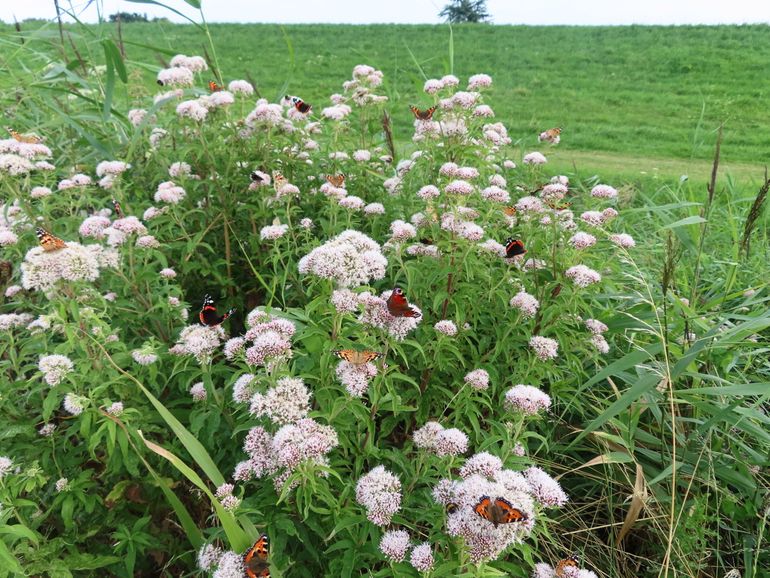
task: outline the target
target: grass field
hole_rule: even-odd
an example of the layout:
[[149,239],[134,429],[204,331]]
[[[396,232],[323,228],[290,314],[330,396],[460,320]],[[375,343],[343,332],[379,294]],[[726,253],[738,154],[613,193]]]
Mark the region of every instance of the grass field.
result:
[[[491,101],[498,116],[528,151],[537,148],[536,133],[557,124],[565,129],[558,155],[568,167],[574,162],[593,169],[590,152],[601,152],[601,166],[631,176],[654,173],[654,167],[667,176],[678,177],[681,173],[708,174],[708,164],[693,161],[711,160],[717,125],[724,122],[723,160],[739,178],[758,178],[770,144],[770,133],[760,128],[770,123],[770,109],[765,105],[768,92],[762,81],[770,75],[770,30],[767,26],[585,27],[456,26],[453,30],[453,56],[450,52],[450,28],[443,26],[389,26],[219,24],[210,26],[223,78],[252,78],[263,96],[275,101],[283,92],[297,93],[310,102],[326,105],[327,95],[341,90],[339,82],[355,64],[365,61],[386,72],[386,91],[391,99],[397,140],[408,140],[411,126],[407,104],[427,105],[432,101],[421,91],[425,77],[439,77],[452,71],[461,78],[477,72],[489,72],[496,79]],[[124,25],[122,31],[128,61],[148,67],[170,54],[202,52],[205,36],[184,25],[149,23]],[[153,71],[148,70],[145,77],[148,88],[154,81]],[[55,35],[55,26],[49,25],[41,35]],[[167,54],[138,45],[158,47]]]

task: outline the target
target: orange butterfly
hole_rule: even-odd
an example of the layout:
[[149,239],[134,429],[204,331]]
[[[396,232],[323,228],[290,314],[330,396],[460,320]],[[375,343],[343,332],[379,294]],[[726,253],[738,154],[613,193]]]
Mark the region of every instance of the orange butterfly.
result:
[[43,247],[44,251],[49,252],[56,251],[67,247],[66,243],[61,239],[51,234],[41,227],[36,228],[36,233],[41,246]]
[[208,85],[209,87],[210,92],[216,92],[224,90],[223,86],[214,81],[209,81]]
[[558,562],[555,568],[555,576],[558,578],[563,578],[567,576],[566,571],[567,568],[578,568],[579,562],[579,556],[575,553],[563,559]]
[[515,216],[517,212],[517,208],[514,206],[507,206],[503,208],[503,211],[505,215],[511,217]]
[[557,205],[555,200],[545,200],[546,204],[552,209],[557,211],[564,210],[570,207],[571,203],[569,202],[564,203],[566,204],[561,205]]
[[267,562],[269,546],[269,539],[266,534],[262,534],[258,540],[254,544],[243,556],[243,563],[247,578],[270,578],[270,573],[269,566]]
[[43,140],[43,138],[36,135],[24,135],[19,133],[10,127],[6,127],[11,136],[18,142],[29,144],[40,144]]
[[519,509],[513,507],[512,504],[503,498],[499,497],[494,501],[488,496],[482,496],[477,504],[474,508],[475,513],[489,521],[496,527],[500,524],[504,524],[525,521],[528,519],[528,515]]
[[414,115],[416,119],[426,121],[431,120],[433,115],[437,108],[435,105],[425,110],[421,110],[414,106],[410,105],[410,109]]
[[279,192],[282,187],[288,183],[288,180],[283,176],[281,172],[277,171],[273,171],[273,184],[275,192]]
[[422,315],[412,307],[410,307],[402,289],[398,287],[394,287],[393,291],[387,300],[386,304],[389,314],[395,317],[400,317],[417,318]]
[[344,188],[346,177],[343,173],[333,175],[327,174],[325,177],[328,182],[335,187],[340,188]]
[[368,350],[360,351],[352,349],[345,349],[341,350],[336,350],[332,353],[339,358],[357,367],[376,360],[382,357],[383,353]]
[[539,141],[545,141],[553,143],[560,138],[560,134],[562,131],[562,127],[556,127],[547,130],[540,134]]

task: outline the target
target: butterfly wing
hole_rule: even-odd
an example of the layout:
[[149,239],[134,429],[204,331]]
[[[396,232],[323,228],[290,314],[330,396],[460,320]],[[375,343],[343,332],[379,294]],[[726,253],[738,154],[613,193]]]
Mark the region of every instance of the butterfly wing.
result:
[[213,81],[209,81],[208,86],[211,93],[221,91],[223,90],[223,86],[219,85],[217,82]]
[[346,176],[342,173],[334,175],[326,175],[326,180],[335,187],[340,188],[344,186]]
[[506,257],[511,258],[516,256],[525,254],[527,252],[522,241],[518,239],[510,238],[506,240]]
[[204,298],[203,304],[199,314],[199,319],[201,324],[211,327],[214,327],[219,325],[231,316],[236,310],[234,308],[229,310],[224,314],[220,316],[217,313],[213,298],[207,293]]
[[517,208],[514,206],[507,206],[503,208],[503,210],[504,214],[510,217],[511,217],[515,216],[517,212]]
[[279,192],[280,190],[288,181],[280,172],[276,171],[273,174],[273,183],[275,191]]
[[46,252],[55,251],[66,248],[66,243],[61,239],[51,234],[41,227],[36,228],[36,233],[40,244]]
[[503,498],[499,497],[495,500],[494,508],[495,512],[494,513],[497,524],[515,523],[516,522],[526,521],[528,518],[527,514],[517,508],[513,507],[511,503]]
[[345,349],[343,350],[337,350],[333,352],[336,356],[345,361],[356,366],[360,366],[374,361],[382,357],[383,353],[368,350],[360,351],[349,349]]
[[493,502],[489,496],[482,496],[479,501],[474,507],[474,512],[481,517],[497,525],[493,516]]
[[395,287],[386,302],[387,309],[390,314],[395,317],[407,317],[411,318],[420,317],[421,314],[410,306],[404,295],[403,290],[398,287]]
[[555,568],[555,576],[558,578],[564,578],[566,575],[566,568],[578,568],[579,564],[579,559],[577,554],[573,554],[563,559],[558,562]]
[[270,574],[269,567],[267,563],[269,548],[269,539],[266,534],[262,534],[258,540],[254,544],[243,556],[243,564],[248,578],[269,578]]
[[433,114],[436,110],[436,106],[433,106],[423,111],[414,106],[410,105],[410,109],[414,115],[418,120],[422,120],[424,121],[432,119]]
[[292,101],[297,111],[303,114],[307,113],[312,109],[311,105],[305,102],[301,99],[297,97],[292,97]]

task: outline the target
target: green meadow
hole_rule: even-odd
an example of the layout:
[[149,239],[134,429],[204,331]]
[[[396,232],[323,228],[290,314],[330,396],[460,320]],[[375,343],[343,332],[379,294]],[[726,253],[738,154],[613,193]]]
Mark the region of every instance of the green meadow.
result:
[[[761,128],[770,124],[766,79],[770,74],[770,30],[767,26],[543,27],[458,25],[450,30],[447,26],[214,24],[210,26],[218,64],[225,78],[252,78],[261,95],[273,101],[287,91],[311,102],[325,107],[329,93],[341,91],[340,82],[356,63],[367,62],[386,72],[386,91],[391,99],[396,140],[408,141],[411,125],[408,104],[427,106],[432,102],[421,90],[424,80],[453,72],[461,78],[482,71],[494,76],[493,108],[526,152],[537,149],[536,134],[555,125],[563,128],[562,142],[552,156],[556,167],[582,166],[637,177],[660,174],[677,177],[684,173],[704,178],[708,174],[718,125],[724,124],[723,163],[732,174],[743,178],[758,177],[770,147],[770,132]],[[177,53],[199,53],[205,37],[188,26],[163,23],[124,24],[121,31],[127,60],[145,66],[148,88],[154,80],[152,66]],[[56,35],[56,28],[49,24],[41,34]],[[75,43],[81,38],[82,30],[76,30]],[[25,33],[33,27],[21,26]]]

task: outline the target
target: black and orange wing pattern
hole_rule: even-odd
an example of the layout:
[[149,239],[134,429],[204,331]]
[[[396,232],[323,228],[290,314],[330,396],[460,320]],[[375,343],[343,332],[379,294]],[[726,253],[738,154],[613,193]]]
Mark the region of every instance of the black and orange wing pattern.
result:
[[258,540],[254,544],[243,556],[243,563],[247,578],[269,578],[270,574],[269,566],[267,561],[269,550],[269,539],[266,534],[262,534]]
[[9,127],[6,127],[12,138],[19,142],[27,144],[40,144],[43,140],[42,138],[36,135],[28,135],[22,134]]
[[571,203],[567,202],[561,205],[558,205],[555,201],[551,200],[546,200],[546,204],[553,210],[559,211],[568,209],[571,205]]
[[555,576],[558,578],[565,578],[567,574],[566,573],[566,568],[578,568],[579,564],[579,559],[578,554],[574,553],[569,556],[563,559],[558,562],[555,568]]
[[431,120],[433,115],[437,108],[436,105],[424,110],[421,110],[414,106],[410,104],[410,109],[414,115],[416,119],[426,121]]
[[225,90],[223,86],[214,81],[209,81],[208,86],[211,93],[220,91]]
[[481,517],[491,522],[496,527],[501,524],[513,523],[528,520],[528,515],[519,509],[512,506],[512,504],[503,498],[499,497],[493,501],[489,496],[482,496],[474,508],[475,513]]
[[290,96],[292,97],[288,97],[297,111],[303,114],[309,113],[312,107],[311,105],[305,102],[301,98],[294,96]]
[[199,314],[199,319],[201,324],[211,327],[217,326],[230,317],[236,310],[235,308],[230,309],[223,315],[218,315],[213,298],[207,293],[204,298],[203,304]]
[[507,206],[503,208],[503,211],[506,216],[513,217],[515,216],[517,212],[517,208],[514,206]]
[[413,318],[420,317],[421,313],[412,308],[405,297],[403,290],[399,287],[395,287],[386,302],[388,312],[395,317],[404,317]]
[[334,355],[355,366],[360,366],[374,361],[382,357],[383,353],[368,350],[360,351],[352,349],[333,350]]
[[41,227],[37,227],[36,232],[39,242],[43,249],[47,252],[55,251],[66,248],[66,243],[61,239],[53,235]]
[[282,173],[278,171],[274,171],[272,176],[274,189],[278,193],[282,187],[288,183],[288,181]]
[[327,174],[325,177],[328,182],[335,187],[340,188],[344,187],[346,177],[344,173],[334,174],[335,175]]
[[513,257],[525,254],[527,252],[522,241],[518,239],[508,238],[505,243],[506,255],[507,258],[513,258]]

